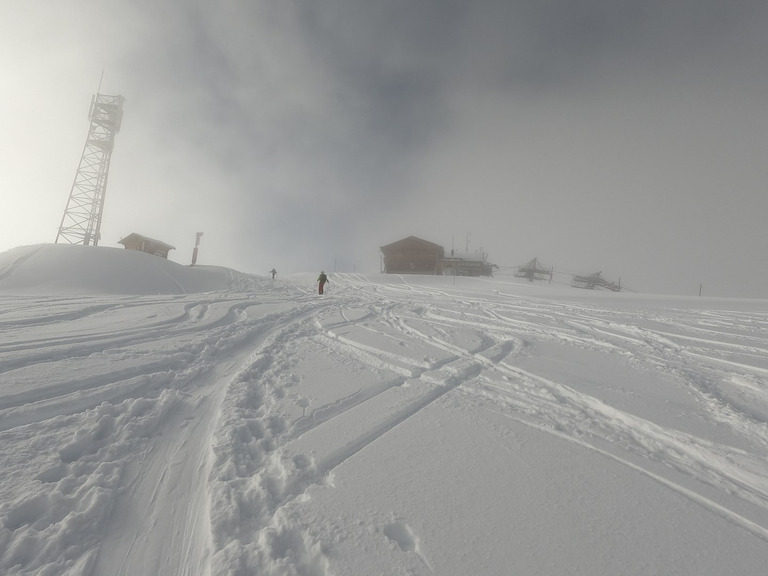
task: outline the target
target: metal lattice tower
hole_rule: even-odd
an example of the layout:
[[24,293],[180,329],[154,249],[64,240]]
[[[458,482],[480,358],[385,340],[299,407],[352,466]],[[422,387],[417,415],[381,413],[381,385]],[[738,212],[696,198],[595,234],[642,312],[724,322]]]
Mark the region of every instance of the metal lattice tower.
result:
[[122,119],[124,98],[120,96],[110,96],[97,93],[92,99],[89,115],[91,123],[84,149],[57,235],[55,243],[64,242],[71,244],[78,244],[98,246],[110,162],[115,136],[119,131]]

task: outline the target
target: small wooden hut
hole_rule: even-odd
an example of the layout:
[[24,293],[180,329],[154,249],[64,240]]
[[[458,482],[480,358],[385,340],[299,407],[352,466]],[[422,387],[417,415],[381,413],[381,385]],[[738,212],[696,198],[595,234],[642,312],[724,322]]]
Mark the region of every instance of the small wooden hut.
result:
[[139,251],[162,257],[167,259],[169,251],[176,248],[173,246],[162,241],[156,240],[136,233],[132,233],[121,239],[118,243],[123,245],[126,249]]

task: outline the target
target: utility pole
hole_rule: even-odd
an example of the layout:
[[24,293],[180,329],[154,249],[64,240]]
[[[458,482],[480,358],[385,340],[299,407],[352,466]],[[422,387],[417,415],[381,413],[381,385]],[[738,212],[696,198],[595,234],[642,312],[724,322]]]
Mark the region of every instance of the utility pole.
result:
[[196,264],[198,253],[198,249],[200,242],[201,237],[205,234],[203,232],[200,232],[196,233],[196,240],[195,245],[193,251],[191,266],[193,266]]

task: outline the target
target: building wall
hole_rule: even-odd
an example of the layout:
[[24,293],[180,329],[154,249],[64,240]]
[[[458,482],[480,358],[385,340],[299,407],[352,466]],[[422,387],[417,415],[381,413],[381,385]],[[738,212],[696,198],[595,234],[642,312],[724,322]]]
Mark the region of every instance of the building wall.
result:
[[132,235],[120,241],[126,249],[140,251],[161,257],[167,259],[169,251],[174,248],[166,244],[152,241],[146,238],[136,235]]
[[381,248],[384,258],[384,272],[402,274],[442,274],[442,268],[440,262],[444,255],[444,249],[437,245],[414,238],[408,238]]
[[474,277],[485,276],[493,276],[493,267],[498,268],[498,266],[489,263],[483,260],[455,258],[445,258],[441,263],[443,275],[470,276]]

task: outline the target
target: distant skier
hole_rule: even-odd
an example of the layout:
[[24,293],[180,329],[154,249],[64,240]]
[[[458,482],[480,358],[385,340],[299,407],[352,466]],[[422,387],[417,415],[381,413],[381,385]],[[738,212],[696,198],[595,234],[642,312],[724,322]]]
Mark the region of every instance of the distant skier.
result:
[[272,276],[273,281],[276,275],[277,271],[273,268],[270,272]]
[[324,286],[327,281],[328,283],[328,279],[324,271],[321,271],[317,281],[319,285],[319,292],[318,292],[321,296],[324,292]]

